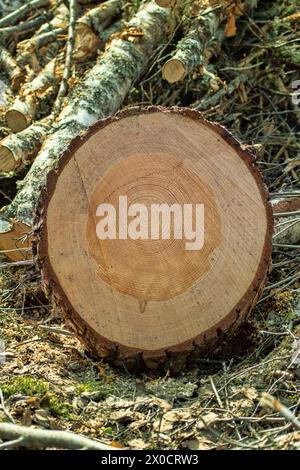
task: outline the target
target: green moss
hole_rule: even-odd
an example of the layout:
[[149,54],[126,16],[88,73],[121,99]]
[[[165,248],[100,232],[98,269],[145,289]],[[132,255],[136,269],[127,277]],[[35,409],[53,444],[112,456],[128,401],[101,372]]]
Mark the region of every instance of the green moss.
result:
[[93,393],[93,401],[100,401],[104,400],[110,396],[120,396],[120,391],[116,385],[111,383],[107,383],[100,381],[89,380],[88,382],[80,384],[76,389],[75,394],[80,395],[84,393]]
[[37,379],[31,376],[23,376],[21,377],[15,377],[3,384],[1,386],[4,396],[9,397],[16,394],[20,394],[28,396],[37,396],[41,397],[48,391],[49,387],[47,383],[39,379]]
[[58,396],[54,395],[52,395],[49,399],[48,406],[49,410],[56,415],[59,416],[63,417],[67,419],[71,419],[72,414],[71,413],[72,407],[69,403],[63,402],[62,401]]

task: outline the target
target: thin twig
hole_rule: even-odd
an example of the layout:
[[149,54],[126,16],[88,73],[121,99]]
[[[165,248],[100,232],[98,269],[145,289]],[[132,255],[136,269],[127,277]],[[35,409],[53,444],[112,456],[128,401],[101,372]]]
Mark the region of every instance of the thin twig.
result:
[[14,440],[16,442],[17,439],[22,438],[22,447],[47,448],[83,449],[96,450],[118,450],[118,448],[107,445],[99,441],[93,440],[81,435],[66,431],[60,431],[36,429],[31,427],[21,426],[8,423],[0,423],[0,438],[9,440],[10,441]]
[[58,115],[62,107],[63,101],[66,95],[68,87],[68,81],[70,77],[71,73],[72,58],[75,40],[75,30],[76,16],[77,0],[69,0],[69,18],[68,37],[66,53],[64,71],[62,79],[56,100],[54,104],[53,110],[52,114],[54,118]]
[[1,407],[5,415],[11,422],[11,423],[15,424],[14,418],[11,415],[7,409],[5,405],[3,394],[3,393],[0,387],[0,399]]

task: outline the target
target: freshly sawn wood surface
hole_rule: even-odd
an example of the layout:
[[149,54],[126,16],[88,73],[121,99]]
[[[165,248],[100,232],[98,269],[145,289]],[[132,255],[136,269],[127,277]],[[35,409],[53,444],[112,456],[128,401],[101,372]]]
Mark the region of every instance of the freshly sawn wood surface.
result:
[[[189,360],[192,356],[214,348],[228,334],[232,334],[250,312],[263,287],[271,256],[272,214],[267,192],[252,158],[223,127],[204,120],[198,112],[185,108],[132,108],[96,123],[84,134],[74,139],[61,158],[57,169],[49,174],[47,186],[40,199],[36,227],[36,240],[35,252],[46,290],[63,313],[67,322],[92,353],[118,364],[135,367],[156,367],[164,362],[175,367]],[[100,240],[96,234],[98,204],[106,203],[117,206],[120,196],[128,197],[128,206],[134,203],[143,204],[150,209],[151,204],[203,204],[205,213],[204,242],[203,248],[192,251],[186,249],[186,240],[176,236],[142,239],[122,238],[120,227],[116,239]]]

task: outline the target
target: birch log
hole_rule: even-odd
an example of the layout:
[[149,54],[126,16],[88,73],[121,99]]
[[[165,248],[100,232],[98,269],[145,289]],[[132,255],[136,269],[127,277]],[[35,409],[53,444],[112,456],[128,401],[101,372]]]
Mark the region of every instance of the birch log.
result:
[[11,81],[11,87],[13,91],[18,91],[22,82],[24,81],[25,77],[25,73],[20,67],[15,60],[5,48],[0,44],[0,66],[5,72],[8,76]]
[[[172,58],[165,63],[162,69],[163,78],[170,83],[174,83],[180,81],[188,74],[197,69],[199,65],[203,64],[205,51],[212,41],[224,17],[224,8],[219,7],[209,12],[204,12],[197,18],[194,21],[191,28],[183,39],[177,44],[176,51]],[[255,6],[258,0],[246,0],[243,5],[244,6],[237,9],[241,15],[245,9]],[[221,40],[226,36],[224,34],[217,39]]]
[[89,58],[100,47],[101,43],[100,37],[99,37],[106,27],[110,25],[112,21],[121,11],[122,2],[119,0],[109,0],[96,7],[89,10],[80,18],[76,21],[76,34],[74,60],[84,61]]
[[177,44],[176,51],[173,57],[164,64],[162,71],[163,78],[170,83],[174,83],[180,81],[188,74],[196,69],[199,65],[203,63],[203,58],[204,52],[208,45],[209,41],[215,34],[223,18],[223,13],[221,9],[220,11],[213,11],[207,14],[202,15],[193,22],[193,25],[186,36]]
[[300,240],[300,197],[287,198],[283,196],[271,201],[272,203],[275,220],[275,228],[274,232],[273,239],[274,244],[289,244],[293,245],[297,244]]
[[0,142],[0,172],[7,172],[12,171],[21,165],[27,165],[31,162],[38,152],[50,128],[48,118],[39,122],[33,124],[21,132],[9,135]]
[[108,26],[114,16],[118,15],[121,11],[122,4],[121,0],[109,0],[102,3],[98,6],[87,11],[77,22],[77,23],[83,24],[95,32],[99,34]]
[[57,91],[58,85],[62,75],[62,65],[58,63],[57,59],[55,58],[47,64],[41,72],[30,82],[24,84],[21,88],[18,97],[10,108],[6,111],[5,115],[7,127],[13,132],[20,132],[29,126],[34,119],[39,108],[42,100],[48,99],[50,95],[55,96],[55,91]]
[[130,40],[118,38],[113,39],[108,49],[100,58],[96,65],[88,71],[85,77],[72,91],[69,102],[60,115],[53,131],[47,139],[25,178],[17,195],[10,205],[4,208],[1,213],[2,225],[6,227],[5,231],[0,229],[0,247],[5,249],[14,247],[15,232],[27,233],[23,226],[27,226],[27,232],[31,230],[40,193],[46,182],[49,171],[55,168],[61,156],[72,139],[86,129],[100,118],[113,114],[119,109],[127,93],[143,71],[154,51],[167,37],[169,30],[169,10],[158,7],[156,3],[152,2],[142,6],[136,15],[129,23],[127,28],[139,29],[144,35]]

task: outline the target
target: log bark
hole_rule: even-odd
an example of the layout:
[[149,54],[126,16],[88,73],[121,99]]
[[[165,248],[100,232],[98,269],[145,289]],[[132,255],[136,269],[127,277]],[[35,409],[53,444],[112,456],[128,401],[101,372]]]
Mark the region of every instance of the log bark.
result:
[[10,232],[0,233],[0,246],[8,247],[10,238],[15,239],[14,231],[24,231],[24,224],[30,233],[40,192],[46,182],[48,172],[56,166],[62,154],[72,139],[100,118],[115,113],[120,107],[126,95],[135,81],[140,76],[153,52],[159,44],[166,39],[168,32],[169,11],[150,3],[142,7],[133,19],[128,23],[128,28],[135,28],[143,31],[143,36],[129,40],[118,38],[112,40],[108,49],[100,58],[96,65],[88,71],[85,77],[72,91],[68,104],[64,109],[53,128],[53,133],[47,139],[22,184],[20,191],[10,205],[1,211],[2,220],[10,221],[11,227]]
[[[200,113],[186,108],[149,108],[130,108],[111,118],[99,121],[84,134],[72,141],[62,157],[56,170],[49,175],[47,186],[40,200],[36,228],[37,245],[35,249],[46,291],[63,313],[67,323],[92,353],[114,363],[134,368],[164,366],[179,369],[194,356],[209,351],[234,332],[251,311],[263,288],[271,256],[272,211],[267,192],[253,159],[225,129],[202,119]],[[169,205],[204,204],[203,244],[191,250],[186,245],[188,237],[180,236],[178,225],[165,237],[166,231],[154,217],[151,204]],[[100,240],[97,234],[99,204],[104,202],[117,209],[117,219],[121,220],[119,198],[127,196],[126,220],[119,223],[115,234]],[[146,233],[139,231],[145,222],[141,220],[137,235],[126,236],[132,222],[127,221],[127,214],[132,204],[143,204],[147,213]]]

